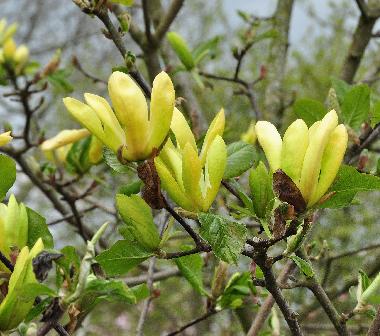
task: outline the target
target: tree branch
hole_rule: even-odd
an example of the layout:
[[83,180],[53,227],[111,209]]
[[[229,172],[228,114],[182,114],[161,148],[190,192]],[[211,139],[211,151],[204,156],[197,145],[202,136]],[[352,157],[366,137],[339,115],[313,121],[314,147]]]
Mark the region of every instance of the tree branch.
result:
[[379,307],[376,314],[375,318],[372,323],[368,331],[367,336],[378,336],[380,333],[380,307]]

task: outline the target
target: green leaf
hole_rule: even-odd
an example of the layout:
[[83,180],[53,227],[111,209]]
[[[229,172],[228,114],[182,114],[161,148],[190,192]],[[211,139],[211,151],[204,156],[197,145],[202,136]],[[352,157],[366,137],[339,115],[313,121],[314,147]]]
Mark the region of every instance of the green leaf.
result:
[[314,272],[310,263],[301,258],[297,256],[293,255],[293,256],[288,257],[293,260],[293,261],[306,277],[312,277],[314,276]]
[[236,273],[232,275],[222,295],[218,300],[218,306],[222,309],[228,308],[231,309],[235,309],[241,306],[245,297],[255,292],[255,288],[254,288],[250,272],[245,272],[243,273]]
[[106,147],[104,147],[103,150],[103,156],[107,165],[115,171],[115,172],[120,173],[127,173],[131,171],[132,170],[133,172],[133,168],[129,165],[124,165],[118,161],[117,157],[113,151]]
[[119,188],[118,193],[119,194],[123,194],[127,196],[131,196],[133,194],[138,194],[143,184],[144,183],[140,180],[136,180],[134,181],[129,183]]
[[194,63],[197,65],[208,55],[212,53],[216,48],[221,38],[220,36],[217,36],[213,38],[201,43],[193,50],[192,54],[194,59]]
[[113,246],[99,254],[96,258],[96,260],[101,266],[108,276],[119,276],[124,275],[130,270],[154,254],[151,251],[147,250],[137,242],[130,239],[117,241]]
[[9,189],[11,188],[15,181],[16,177],[16,165],[13,159],[5,155],[0,154],[0,201],[2,201],[6,195]]
[[235,142],[227,146],[227,163],[224,175],[224,179],[226,179],[239,176],[253,166],[255,159],[256,155],[256,151],[254,146],[241,141]]
[[131,304],[137,303],[137,300],[134,294],[123,281],[119,280],[110,280],[94,278],[87,283],[86,288],[84,295],[90,295],[96,297],[95,304],[96,304],[104,300],[111,302],[121,302]]
[[31,209],[27,207],[28,223],[28,239],[27,244],[31,249],[37,240],[41,238],[43,242],[46,249],[50,249],[54,247],[54,244],[52,235],[50,232],[46,223],[46,219],[38,213]]
[[326,201],[319,205],[320,208],[338,208],[346,206],[350,204],[353,200],[355,196],[358,192],[380,190],[380,178],[370,174],[366,174],[358,172],[354,167],[343,165],[340,169],[335,180],[328,193],[331,192],[332,196],[326,200]]
[[242,224],[221,216],[209,213],[199,213],[198,218],[201,224],[200,235],[210,244],[215,255],[222,260],[228,263],[236,263],[239,255],[244,248],[245,243],[247,236],[247,228]]
[[261,160],[256,168],[251,170],[249,178],[249,183],[251,191],[253,208],[255,213],[259,218],[263,218],[267,217],[267,213],[270,211],[273,206],[274,195],[272,185],[272,177],[269,173],[264,163]]
[[374,128],[379,122],[380,124],[380,101],[378,101],[374,103],[371,116],[371,126]]
[[57,288],[60,288],[63,282],[66,281],[66,285],[70,291],[74,290],[76,287],[79,271],[81,261],[79,257],[76,252],[75,248],[72,246],[66,246],[59,251],[64,256],[54,261],[57,265],[56,272],[56,284]]
[[324,106],[321,102],[314,100],[305,98],[303,99],[298,99],[295,103],[293,107],[294,112],[297,117],[303,119],[307,125],[309,127],[317,121],[322,119],[327,112]]
[[174,32],[171,32],[167,33],[167,38],[171,46],[182,63],[186,68],[188,70],[190,70],[194,68],[195,64],[193,57],[186,42],[178,33]]
[[[199,294],[203,295],[207,295],[207,293],[203,286],[202,270],[203,266],[203,260],[200,254],[194,254],[186,256],[174,259],[175,262],[182,274],[191,285]],[[188,246],[184,246],[180,250],[185,251],[192,249]]]
[[332,79],[331,77],[331,84],[335,91],[340,105],[342,105],[344,100],[344,98],[347,93],[350,89],[351,87],[349,84],[342,80],[338,78],[333,77]]
[[342,106],[342,114],[344,122],[348,125],[357,130],[365,120],[366,121],[368,118],[370,106],[370,95],[371,89],[365,84],[361,84],[355,86],[346,93]]
[[53,297],[57,296],[57,292],[54,290],[43,284],[39,283],[31,283],[24,285],[20,291],[19,294],[20,299],[24,301],[29,301],[33,300],[38,296],[48,296]]
[[122,194],[116,194],[116,202],[118,210],[123,220],[127,225],[128,228],[135,239],[148,250],[153,250],[157,249],[160,243],[160,237],[156,226],[153,220],[151,209],[141,197],[136,195],[127,196]]
[[244,205],[251,213],[255,211],[253,209],[253,205],[252,201],[245,192],[240,184],[234,179],[229,179],[228,182],[235,190],[238,194]]
[[66,167],[71,173],[75,173],[82,174],[86,173],[92,165],[89,161],[88,155],[90,148],[91,142],[91,138],[90,136],[78,141],[72,145],[66,157]]
[[280,35],[276,29],[271,29],[255,36],[253,40],[253,42],[257,43],[258,42],[262,40],[276,38]]
[[130,289],[134,295],[137,301],[137,302],[147,298],[150,296],[150,291],[146,283],[144,283],[139,285],[138,285],[131,288]]
[[59,92],[66,93],[64,94],[72,93],[74,89],[73,87],[68,80],[69,75],[70,77],[70,72],[65,69],[59,69],[52,73],[47,76],[48,81],[52,84],[55,89]]

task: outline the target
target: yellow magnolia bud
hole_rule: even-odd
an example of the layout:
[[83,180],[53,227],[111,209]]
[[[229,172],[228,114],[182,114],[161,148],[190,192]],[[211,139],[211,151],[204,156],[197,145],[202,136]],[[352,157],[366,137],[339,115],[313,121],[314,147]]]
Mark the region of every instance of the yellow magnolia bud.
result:
[[33,270],[32,262],[35,257],[43,250],[44,246],[40,237],[31,250],[26,246],[23,248],[17,258],[14,270],[10,278],[8,288],[8,292],[0,306],[0,330],[5,331],[10,330],[18,326],[24,319],[32,307],[34,303],[35,298],[33,297],[28,300],[19,295],[25,287],[31,284],[37,283]]
[[282,139],[275,126],[269,122],[265,121],[257,121],[255,128],[258,140],[260,144],[263,149],[270,166],[270,167],[273,172],[280,168],[281,164]]
[[90,132],[86,129],[76,129],[74,130],[64,130],[60,132],[55,136],[43,142],[40,146],[41,150],[46,151],[54,150],[54,149],[73,143],[82,139],[90,135]]
[[298,186],[305,154],[309,143],[309,132],[308,128],[306,124],[302,119],[298,119],[291,124],[286,131],[283,138],[283,142],[281,156],[281,168]]
[[315,191],[321,168],[321,162],[323,154],[331,132],[335,129],[338,124],[338,117],[334,109],[326,114],[309,139],[309,145],[305,154],[300,181],[300,190],[306,202],[308,202],[311,196]]
[[[8,206],[0,202],[0,232],[4,234],[0,236],[0,248],[2,252],[8,259],[10,255],[11,247],[16,247],[20,249],[26,245],[28,237],[28,218],[26,209],[23,203],[18,204],[14,195],[12,194],[9,199]],[[8,271],[6,267],[0,262],[0,269],[4,271]]]
[[[224,128],[224,116],[220,113],[216,118],[217,122],[210,126],[209,135],[209,139],[214,138],[210,144],[204,145],[204,152],[205,163],[203,164],[195,144],[195,140],[182,114],[178,110],[174,112],[174,123],[172,120],[172,128],[177,140],[177,149],[169,139],[160,153],[159,157],[155,157],[155,164],[163,189],[167,191],[171,198],[180,206],[184,209],[190,211],[207,211],[210,207],[216,196],[224,173],[227,157],[226,145],[219,134],[222,121]],[[185,122],[187,127],[179,128],[185,126]]]
[[3,146],[8,144],[13,138],[10,134],[11,134],[11,131],[10,131],[0,134],[0,146]]
[[253,122],[252,121],[249,127],[246,132],[244,132],[241,136],[241,140],[249,144],[255,144],[256,140],[257,140],[257,136],[255,130],[255,123]]
[[16,51],[16,44],[15,42],[11,37],[4,42],[3,51],[3,56],[5,61],[12,61],[15,53]]
[[149,114],[145,96],[139,87],[129,75],[116,71],[109,78],[108,86],[109,94],[113,105],[114,111],[105,99],[96,95],[85,93],[86,104],[72,98],[65,98],[64,102],[66,107],[73,116],[105,145],[116,153],[121,153],[123,159],[130,161],[136,161],[148,158],[151,154],[154,148],[158,149],[166,138],[169,130],[174,107],[175,95],[173,85],[168,75],[163,72],[156,76],[153,85]]

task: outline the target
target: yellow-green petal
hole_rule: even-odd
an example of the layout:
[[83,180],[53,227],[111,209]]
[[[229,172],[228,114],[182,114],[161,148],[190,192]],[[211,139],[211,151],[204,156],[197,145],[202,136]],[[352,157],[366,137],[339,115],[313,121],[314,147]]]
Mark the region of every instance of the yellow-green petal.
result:
[[11,131],[10,131],[0,134],[0,146],[3,146],[9,143],[13,138],[10,134],[11,134]]
[[173,112],[175,100],[175,93],[173,84],[169,76],[164,72],[162,72],[156,76],[153,82],[152,94],[151,95],[149,125],[150,131],[149,148],[159,148],[166,137],[170,128]]
[[195,210],[194,206],[192,202],[182,190],[182,189],[179,185],[176,180],[173,176],[160,158],[156,156],[155,161],[155,166],[158,174],[160,178],[162,188],[167,192],[172,200],[178,205],[184,209],[191,211]]
[[274,125],[269,122],[265,121],[257,121],[255,128],[258,140],[260,144],[263,149],[270,166],[270,167],[273,172],[280,168],[281,166],[282,139],[279,133]]
[[108,103],[104,98],[94,94],[86,93],[84,95],[86,102],[95,112],[98,117],[102,123],[104,127],[104,131],[105,135],[113,145],[112,149],[116,151],[121,145],[125,144],[125,135],[123,130],[113,111]]
[[303,168],[302,169],[300,183],[300,190],[306,202],[309,202],[311,196],[314,192],[316,188],[320,172],[322,158],[326,145],[329,140],[331,132],[335,129],[338,123],[338,117],[334,109],[326,114],[319,124],[312,133],[309,140],[309,145],[304,158]]
[[202,198],[201,185],[200,187],[202,172],[202,168],[200,160],[197,153],[191,145],[188,142],[183,149],[182,158],[182,178],[185,191],[188,196],[199,206],[201,206],[203,197]]
[[284,135],[282,144],[281,161],[281,168],[298,186],[305,154],[309,143],[309,132],[308,128],[306,124],[302,119],[298,119],[291,124],[286,131]]
[[221,137],[224,131],[225,122],[225,118],[224,109],[222,108],[215,117],[212,122],[206,134],[202,147],[200,158],[202,166],[206,165],[205,164],[208,150],[214,140],[218,135]]
[[86,104],[79,101],[79,100],[69,97],[63,99],[64,104],[69,112],[81,125],[89,130],[93,134],[99,138],[104,144],[108,146],[109,142],[105,135],[102,124],[100,120],[97,116],[94,110]]
[[60,132],[55,136],[43,142],[40,146],[41,150],[46,151],[50,151],[55,149],[78,141],[90,135],[90,132],[86,129],[76,129],[72,130],[64,130]]
[[347,147],[348,139],[348,134],[345,126],[342,124],[336,127],[331,134],[323,154],[320,175],[317,187],[312,196],[309,202],[308,206],[312,206],[326,193],[330,186],[333,182],[337,174],[344,157],[345,152]]
[[205,168],[205,182],[206,186],[209,185],[208,189],[206,189],[206,196],[203,203],[203,211],[207,211],[211,205],[215,198],[219,190],[220,186],[224,173],[226,165],[227,157],[227,152],[225,143],[221,136],[217,135],[208,150],[207,158]]
[[131,77],[124,73],[117,71],[110,76],[108,83],[108,87],[109,93],[116,116],[125,132],[126,136],[127,152],[127,160],[137,160],[146,158],[151,153],[146,153],[147,142],[149,134],[148,109],[146,99],[143,93],[139,87]]
[[182,149],[184,148],[186,143],[188,143],[195,149],[193,150],[197,150],[196,142],[193,134],[183,114],[176,108],[174,108],[174,110],[170,127],[174,134],[176,138],[177,144],[178,147]]

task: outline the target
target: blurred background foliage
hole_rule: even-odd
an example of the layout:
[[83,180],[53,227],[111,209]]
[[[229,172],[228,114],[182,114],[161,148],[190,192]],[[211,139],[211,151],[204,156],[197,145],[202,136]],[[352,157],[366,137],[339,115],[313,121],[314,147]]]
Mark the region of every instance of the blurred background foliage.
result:
[[[1,0],[0,5],[1,16],[7,18],[9,22],[19,22],[20,28],[16,37],[17,43],[25,43],[31,48],[31,57],[43,65],[61,48],[63,69],[58,78],[52,80],[48,98],[38,116],[38,125],[32,127],[43,129],[47,137],[54,136],[59,130],[77,126],[64,109],[61,98],[69,94],[81,98],[85,91],[107,96],[107,89],[103,82],[95,83],[78,71],[71,61],[74,55],[86,73],[106,81],[112,68],[123,63],[113,43],[102,35],[100,22],[80,12],[71,1],[46,0]],[[284,130],[293,118],[293,103],[298,98],[312,98],[324,103],[331,85],[331,77],[339,77],[359,12],[353,0],[319,1],[295,0],[290,29],[290,37],[282,91],[284,104],[279,123]],[[271,29],[273,23],[269,18],[275,10],[277,1],[239,1],[221,0],[209,1],[194,0],[187,1],[170,29],[182,35],[192,50],[203,41],[218,37],[219,42],[199,66],[199,71],[228,77],[233,75],[236,63],[233,53],[236,48],[242,48],[250,34],[259,35]],[[378,215],[379,193],[372,193],[358,198],[358,204],[347,209],[323,211],[313,227],[313,241],[316,251],[323,249],[324,253],[334,255],[365,246],[380,243],[378,234],[380,221]],[[200,84],[189,72],[173,74],[174,83],[179,75],[192,87],[204,119],[210,121],[221,106],[225,108],[227,121],[225,135],[227,142],[238,140],[255,116],[248,98],[239,93],[239,86],[233,83],[199,76]],[[158,335],[159,331],[173,329],[201,314],[203,309],[202,298],[181,277],[173,277],[157,284],[160,295],[153,303],[146,325],[146,335]],[[78,335],[126,335],[135,330],[140,311],[134,307],[101,304],[86,320]],[[379,262],[379,253],[375,250],[336,260],[331,265],[330,275],[324,280],[330,293],[335,293],[339,302],[340,294],[334,292],[348,279],[355,278],[358,269],[372,270]],[[241,79],[252,82],[271,70],[270,48],[272,40],[278,38],[274,35],[255,43],[244,58],[240,74]],[[183,335],[244,335],[239,320],[244,320],[244,312],[237,314],[228,311],[188,329]],[[44,214],[50,222],[60,217],[25,177],[20,173],[14,189],[18,199]],[[105,174],[101,167],[97,167],[90,172],[102,181],[95,197],[112,214],[115,189],[129,181],[128,176]],[[370,79],[380,71],[379,39],[373,38],[367,50],[354,81]],[[71,243],[83,250],[84,243],[64,221],[52,227],[57,248]],[[19,127],[22,115],[18,112],[19,106],[1,97],[0,104],[0,121],[11,123],[16,131]],[[309,334],[330,335],[335,334],[324,327],[329,325],[323,313],[314,310],[308,317]],[[277,120],[266,112],[265,93],[269,79],[264,77],[253,86],[258,108],[266,119]],[[306,289],[292,290],[292,299],[298,311],[307,311],[306,307],[312,307],[314,300]],[[128,34],[124,34],[127,49],[137,56],[137,67],[148,77],[140,49]],[[103,212],[96,210],[84,216],[85,224],[98,227],[106,217]],[[171,57],[162,67],[172,71],[180,63],[165,40],[162,46],[163,53],[169,53]],[[133,22],[142,27],[143,21],[139,0],[128,10]],[[210,281],[215,260],[208,260],[204,271],[206,282]],[[379,83],[375,80],[372,84],[373,95],[379,95]],[[349,299],[337,308],[341,311],[349,309]],[[244,259],[235,270],[246,270],[248,266]],[[322,258],[319,264],[322,278],[326,266]],[[222,196],[218,203],[223,211],[225,204]],[[374,171],[375,160],[365,169]],[[38,160],[44,160],[40,153],[34,151]],[[109,235],[114,240],[117,236],[114,229]],[[162,1],[165,7],[169,1]]]

